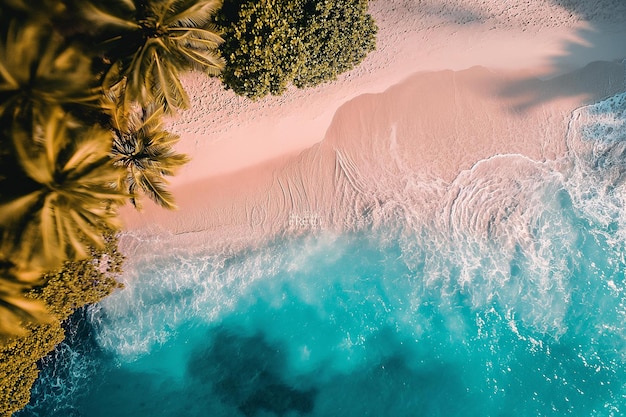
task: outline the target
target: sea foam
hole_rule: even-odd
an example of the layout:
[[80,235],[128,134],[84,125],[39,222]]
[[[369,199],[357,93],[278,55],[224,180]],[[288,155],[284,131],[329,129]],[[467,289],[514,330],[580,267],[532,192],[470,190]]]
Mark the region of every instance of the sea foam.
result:
[[[320,230],[281,235],[263,245],[234,254],[162,251],[161,242],[131,258],[126,268],[125,288],[82,313],[90,337],[70,339],[56,351],[68,375],[59,374],[59,363],[45,366],[32,403],[21,415],[53,415],[60,404],[78,415],[123,415],[324,416],[334,415],[357,416],[477,416],[511,414],[522,416],[616,416],[623,412],[626,374],[626,312],[623,193],[625,95],[619,95],[573,112],[567,138],[568,154],[556,161],[536,161],[517,154],[498,155],[478,162],[449,182],[422,185],[410,170],[399,168],[392,174],[405,185],[403,192],[393,192],[381,184],[361,187],[380,203],[369,207],[367,221],[350,231]],[[359,170],[345,159],[353,183],[359,183]],[[421,206],[417,203],[426,196],[438,197]],[[47,386],[60,396],[42,394]],[[432,217],[417,210],[427,206]]]

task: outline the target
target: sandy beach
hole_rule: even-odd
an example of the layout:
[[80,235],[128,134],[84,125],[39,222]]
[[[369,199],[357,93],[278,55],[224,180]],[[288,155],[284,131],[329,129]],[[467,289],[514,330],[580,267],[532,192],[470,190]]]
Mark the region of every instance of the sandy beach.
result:
[[626,4],[620,0],[594,2],[557,0],[531,0],[508,2],[477,0],[373,0],[369,7],[379,27],[377,49],[358,67],[331,83],[307,90],[290,89],[286,94],[253,102],[222,89],[218,82],[197,74],[187,74],[183,80],[192,101],[191,109],[169,121],[169,128],[182,137],[179,149],[194,158],[171,182],[180,210],[170,213],[147,203],[141,214],[126,206],[122,213],[125,224],[121,242],[125,253],[151,251],[151,243],[167,244],[168,248],[236,250],[260,239],[270,238],[287,231],[308,231],[316,228],[343,229],[385,221],[385,216],[439,216],[462,176],[487,163],[493,172],[507,163],[506,155],[516,155],[538,163],[557,163],[568,152],[566,140],[569,119],[574,109],[625,90]]
[[[198,73],[183,74],[192,107],[166,120],[167,129],[181,137],[175,149],[192,157],[169,184],[179,209],[170,212],[143,198],[143,213],[128,204],[122,209],[118,249],[126,257],[123,267],[114,246],[87,262],[68,264],[27,297],[42,298],[59,318],[86,301],[100,301],[77,309],[64,323],[34,326],[32,348],[20,338],[6,350],[8,380],[24,393],[4,392],[6,405],[24,404],[33,378],[30,401],[19,416],[161,417],[260,416],[364,417],[626,416],[626,4],[626,0],[369,0],[370,10],[378,26],[377,47],[359,66],[330,83],[304,90],[289,88],[284,95],[253,101],[224,90],[219,81]],[[215,3],[176,1],[149,3],[124,1],[152,20],[151,7],[181,13],[178,22],[192,22]],[[24,165],[25,173],[55,191],[46,199],[40,223],[46,232],[68,220],[56,213],[56,205],[73,203],[43,177]],[[108,178],[104,167],[59,148],[67,175]],[[252,1],[246,21],[263,28],[279,1]],[[31,356],[42,357],[45,345],[62,338],[66,339],[34,365]],[[47,127],[54,144],[62,138],[56,118]],[[199,42],[186,34],[177,36],[178,48]],[[96,205],[92,214],[70,211],[71,222],[98,214]],[[143,29],[162,35],[155,18]],[[330,2],[304,3],[293,7],[330,7]],[[37,50],[49,53],[56,44],[44,42]],[[47,145],[46,162],[57,148]],[[113,276],[125,288],[116,290]]]

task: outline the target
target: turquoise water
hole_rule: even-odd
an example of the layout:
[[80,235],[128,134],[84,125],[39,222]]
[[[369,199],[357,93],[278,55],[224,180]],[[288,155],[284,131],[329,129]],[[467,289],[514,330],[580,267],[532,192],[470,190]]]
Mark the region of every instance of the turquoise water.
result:
[[[261,417],[328,416],[453,417],[622,416],[626,411],[626,222],[622,173],[626,171],[626,130],[623,123],[624,96],[586,109],[568,141],[571,151],[566,160],[555,164],[538,164],[517,156],[487,161],[449,186],[456,196],[437,219],[417,225],[401,217],[355,232],[338,234],[323,230],[306,236],[286,237],[236,256],[164,254],[134,261],[126,289],[72,317],[68,340],[46,359],[30,405],[18,416],[206,416]],[[497,163],[510,171],[488,168]]]

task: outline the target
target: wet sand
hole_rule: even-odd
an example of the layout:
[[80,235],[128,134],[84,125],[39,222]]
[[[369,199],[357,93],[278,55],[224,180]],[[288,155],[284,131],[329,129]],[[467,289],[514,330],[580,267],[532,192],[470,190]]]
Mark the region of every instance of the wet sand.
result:
[[373,1],[370,8],[379,26],[378,48],[359,67],[332,83],[308,90],[289,90],[285,95],[252,102],[221,90],[217,82],[192,73],[183,79],[192,97],[192,109],[170,121],[170,129],[182,136],[180,149],[195,158],[171,183],[180,209],[170,213],[148,204],[142,214],[125,207],[122,214],[126,225],[121,247],[132,257],[134,251],[155,251],[155,242],[171,249],[233,250],[286,233],[319,229],[341,230],[384,221],[386,216],[437,216],[444,197],[461,173],[499,155],[516,155],[541,163],[557,162],[568,152],[566,138],[569,117],[576,108],[624,90],[626,69],[619,59],[626,57],[626,28],[619,26],[625,20],[626,8],[620,1],[605,1],[602,8],[590,8],[583,2],[567,2],[568,7],[559,6],[556,1],[522,0],[513,7],[494,1]]

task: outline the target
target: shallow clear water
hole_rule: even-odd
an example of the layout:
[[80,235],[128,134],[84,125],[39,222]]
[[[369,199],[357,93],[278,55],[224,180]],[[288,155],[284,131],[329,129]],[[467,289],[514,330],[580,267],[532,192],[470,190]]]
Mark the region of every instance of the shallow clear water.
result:
[[[618,416],[626,413],[626,291],[624,247],[626,232],[623,179],[626,136],[623,121],[624,97],[589,108],[569,142],[572,151],[566,164],[512,171],[508,182],[500,171],[474,169],[472,176],[458,178],[460,190],[442,221],[410,227],[401,220],[375,228],[339,235],[322,231],[310,236],[285,238],[234,257],[163,255],[134,261],[126,289],[95,306],[75,314],[69,338],[45,363],[30,404],[19,416],[257,416],[466,416]],[[514,156],[515,163],[506,166],[534,164]]]

